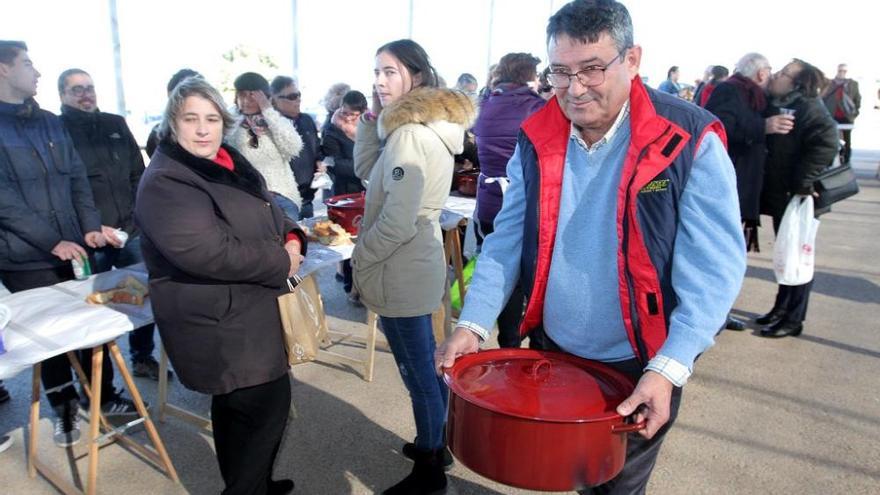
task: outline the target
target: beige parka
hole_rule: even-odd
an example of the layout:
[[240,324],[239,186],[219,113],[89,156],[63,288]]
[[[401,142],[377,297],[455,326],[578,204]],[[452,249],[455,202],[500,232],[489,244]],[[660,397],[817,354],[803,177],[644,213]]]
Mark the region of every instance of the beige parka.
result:
[[363,117],[359,121],[354,153],[355,172],[358,177],[368,180],[365,212],[352,258],[354,284],[364,304],[380,316],[406,317],[430,314],[440,306],[445,284],[446,270],[439,216],[450,191],[454,164],[453,155],[463,152],[464,133],[475,121],[475,110],[469,98],[462,93],[444,88],[417,88],[384,109],[376,122]]

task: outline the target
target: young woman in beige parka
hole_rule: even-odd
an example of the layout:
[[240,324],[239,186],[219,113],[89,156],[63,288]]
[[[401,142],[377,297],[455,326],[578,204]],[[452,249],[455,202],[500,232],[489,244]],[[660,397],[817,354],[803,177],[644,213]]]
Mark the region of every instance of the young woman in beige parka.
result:
[[431,326],[431,313],[440,306],[445,286],[446,271],[439,217],[449,192],[453,174],[453,155],[463,152],[464,131],[472,125],[475,115],[472,103],[464,93],[437,87],[437,77],[425,51],[412,40],[397,40],[378,49],[376,57],[373,112],[361,116],[354,150],[355,170],[358,177],[368,180],[365,211],[359,237],[352,258],[354,284],[364,304],[380,316],[382,326],[412,400],[417,436],[414,442],[404,446],[403,453],[415,461],[412,473],[384,494],[444,493],[446,485],[444,470],[445,439],[443,433],[448,393],[445,385],[434,371],[433,356],[436,345]]

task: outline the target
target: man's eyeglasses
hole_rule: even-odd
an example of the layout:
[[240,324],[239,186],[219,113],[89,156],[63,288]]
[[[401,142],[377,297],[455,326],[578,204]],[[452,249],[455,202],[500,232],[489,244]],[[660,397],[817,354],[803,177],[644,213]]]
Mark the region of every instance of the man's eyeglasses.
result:
[[626,52],[621,52],[610,61],[603,66],[591,66],[572,74],[564,70],[556,69],[552,69],[548,76],[548,81],[553,88],[560,89],[565,89],[570,87],[572,77],[576,77],[581,85],[587,87],[592,87],[600,85],[605,81],[605,71],[618,60],[623,61],[623,56]]
[[291,101],[295,101],[300,99],[302,93],[298,92],[294,92],[286,95],[277,95],[276,98],[283,99]]
[[85,86],[77,85],[69,88],[70,93],[76,96],[82,96],[86,94],[95,94],[95,88],[93,85]]

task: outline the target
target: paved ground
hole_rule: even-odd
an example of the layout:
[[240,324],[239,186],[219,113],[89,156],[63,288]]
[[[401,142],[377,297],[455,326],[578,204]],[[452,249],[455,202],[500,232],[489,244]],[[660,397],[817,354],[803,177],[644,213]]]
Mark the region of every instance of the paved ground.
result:
[[[862,192],[823,216],[818,241],[816,283],[803,336],[770,341],[755,336],[756,329],[720,334],[716,346],[702,357],[686,390],[679,420],[669,436],[651,482],[649,492],[698,494],[739,493],[859,494],[880,493],[880,396],[877,391],[880,368],[880,269],[876,266],[880,237],[880,182],[874,178],[880,153],[857,154]],[[348,367],[319,364],[303,365],[294,369],[293,397],[295,407],[276,470],[277,476],[295,478],[298,494],[359,494],[380,491],[405,475],[411,465],[398,454],[399,447],[415,435],[408,400],[389,353],[379,352],[374,383],[366,383]],[[159,427],[182,481],[178,486],[115,445],[101,451],[100,493],[142,494],[217,493],[221,488],[210,436],[172,418]],[[0,457],[0,493],[55,493],[47,481],[27,478],[23,437],[27,420],[28,373],[7,382],[13,401],[0,406],[0,431],[14,435],[17,443]],[[748,276],[734,313],[748,319],[769,309],[776,291],[770,263],[773,235],[766,227],[761,233],[761,253],[750,255]],[[360,331],[363,311],[349,306],[329,271],[320,278],[333,328]],[[455,494],[527,493],[494,484],[458,465],[450,472]],[[69,453],[50,444],[51,421],[43,419],[41,452],[51,464],[67,469]],[[207,412],[209,400],[174,384],[171,400],[197,412]],[[156,401],[156,383],[139,379],[138,386],[149,401]],[[79,470],[84,476],[87,463],[79,461]]]

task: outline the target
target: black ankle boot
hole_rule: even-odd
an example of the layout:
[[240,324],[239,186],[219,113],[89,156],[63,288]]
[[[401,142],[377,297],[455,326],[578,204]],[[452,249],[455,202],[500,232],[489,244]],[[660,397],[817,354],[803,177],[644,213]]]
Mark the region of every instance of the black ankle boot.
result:
[[[442,459],[441,461],[445,471],[449,471],[454,465],[454,459],[447,445],[442,450]],[[419,450],[414,443],[406,443],[401,450],[401,453],[410,460],[414,460]]]
[[410,474],[397,484],[382,492],[385,495],[442,495],[446,493],[447,481],[443,466],[443,449],[427,451],[416,448],[413,452],[414,465]]
[[760,316],[755,319],[755,322],[760,325],[772,325],[784,319],[786,312],[781,309],[774,308],[769,312]]
[[289,479],[282,479],[280,480],[270,480],[268,488],[268,495],[286,495],[292,492],[295,485],[293,481]]

